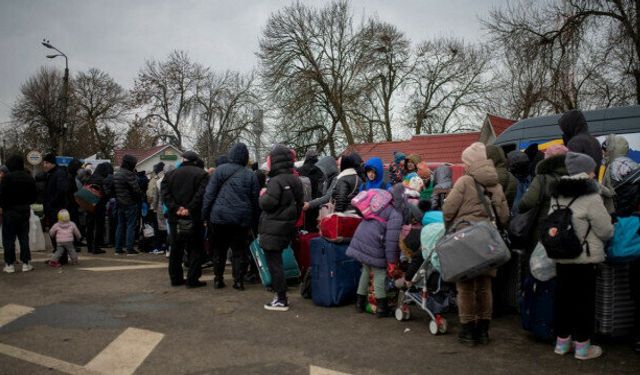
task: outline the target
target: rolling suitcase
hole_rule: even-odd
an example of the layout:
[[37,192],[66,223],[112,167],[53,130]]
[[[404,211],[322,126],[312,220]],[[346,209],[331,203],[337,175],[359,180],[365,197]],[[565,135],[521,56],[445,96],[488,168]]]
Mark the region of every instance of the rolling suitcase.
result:
[[633,333],[635,307],[631,292],[630,276],[631,266],[630,262],[623,263],[603,263],[598,265],[596,280],[596,300],[595,313],[596,333],[613,338],[626,336]]
[[521,323],[524,329],[533,333],[536,338],[543,341],[551,341],[554,337],[553,328],[554,318],[555,279],[544,282],[537,280],[530,275],[524,279],[520,304],[520,309]]
[[361,265],[354,259],[345,255],[349,244],[340,244],[331,242],[319,237],[311,240],[311,293],[314,304],[327,307],[337,306],[353,302],[355,299],[360,275]]
[[[271,285],[271,280],[272,280],[270,272],[263,249],[259,245],[258,238],[251,243],[250,248],[251,253],[258,267],[259,273],[263,286],[268,287]],[[296,261],[292,248],[290,246],[283,250],[282,254],[285,277],[288,280],[300,278],[300,270]]]
[[525,259],[527,258],[524,252],[520,250],[513,250],[511,258],[507,263],[498,268],[496,278],[492,280],[493,302],[493,309],[494,317],[517,313],[518,309],[518,300],[521,294],[523,274],[526,270]]
[[306,271],[310,267],[311,263],[311,254],[310,250],[311,240],[315,238],[319,237],[319,233],[306,233],[302,232],[293,240],[292,246],[296,260],[297,260],[302,275],[305,275]]

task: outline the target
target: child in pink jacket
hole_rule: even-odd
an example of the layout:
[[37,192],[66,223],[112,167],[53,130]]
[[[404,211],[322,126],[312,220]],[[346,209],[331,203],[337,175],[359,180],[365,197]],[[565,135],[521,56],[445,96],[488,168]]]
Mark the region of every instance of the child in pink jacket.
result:
[[49,261],[47,262],[49,266],[57,268],[61,266],[59,262],[60,257],[67,251],[71,260],[71,264],[78,264],[78,256],[74,246],[74,239],[80,239],[81,235],[75,223],[70,220],[70,213],[64,209],[59,211],[58,216],[58,222],[50,229],[49,234],[52,238],[55,238],[57,244],[55,252]]

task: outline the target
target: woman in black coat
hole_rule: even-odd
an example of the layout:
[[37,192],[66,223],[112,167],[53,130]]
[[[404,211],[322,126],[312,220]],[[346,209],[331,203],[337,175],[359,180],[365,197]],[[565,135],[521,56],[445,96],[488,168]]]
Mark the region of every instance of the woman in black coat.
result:
[[340,167],[341,172],[337,177],[337,182],[332,196],[332,200],[335,206],[335,212],[342,212],[352,210],[351,201],[359,192],[362,181],[359,172],[362,168],[362,159],[358,154],[354,153],[342,157]]

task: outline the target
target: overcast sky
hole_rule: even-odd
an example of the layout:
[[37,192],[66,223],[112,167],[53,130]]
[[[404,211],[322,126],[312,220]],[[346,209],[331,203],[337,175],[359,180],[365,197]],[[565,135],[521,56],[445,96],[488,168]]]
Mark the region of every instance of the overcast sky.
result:
[[[44,56],[49,53],[40,43],[44,37],[68,55],[71,74],[93,67],[106,71],[125,88],[130,88],[139,69],[146,59],[162,59],[175,49],[185,50],[193,60],[219,70],[231,69],[247,71],[255,67],[259,34],[270,13],[292,2],[292,0],[182,0],[178,1],[140,0],[130,1],[56,0],[0,0],[0,123],[10,120],[10,107],[17,97],[20,85],[42,65],[64,67],[64,59],[49,60]],[[414,41],[426,39],[436,36],[454,36],[474,40],[482,37],[484,33],[479,20],[492,8],[504,4],[506,0],[351,0],[358,21],[363,15],[376,15],[382,20],[395,24]],[[301,1],[311,4],[319,4],[327,1]]]

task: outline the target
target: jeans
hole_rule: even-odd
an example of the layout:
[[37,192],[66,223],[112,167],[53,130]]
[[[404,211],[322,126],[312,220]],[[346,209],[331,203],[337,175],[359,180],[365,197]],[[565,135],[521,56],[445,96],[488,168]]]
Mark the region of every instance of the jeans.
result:
[[123,248],[123,244],[126,234],[126,248],[128,252],[133,250],[136,232],[135,230],[137,221],[138,205],[134,204],[133,205],[123,206],[118,206],[117,213],[118,211],[118,218],[116,234],[116,244],[115,248],[119,253]]
[[101,201],[96,207],[95,214],[87,213],[87,222],[86,235],[88,251],[91,252],[98,250],[103,243],[104,239],[105,219],[105,204]]
[[29,215],[20,214],[11,212],[6,212],[3,217],[2,230],[2,241],[4,249],[4,262],[8,265],[13,265],[16,260],[16,250],[15,243],[17,238],[20,244],[20,259],[23,264],[29,263],[31,260],[31,256],[29,244]]
[[249,228],[233,225],[225,225],[209,223],[212,230],[209,231],[209,242],[213,245],[214,273],[217,278],[222,278],[224,273],[227,257],[227,251],[230,247],[232,251],[232,273],[235,281],[242,281],[246,271],[247,257],[246,250],[249,244]]
[[272,286],[273,290],[277,293],[279,299],[283,300],[286,299],[286,294],[287,286],[283,266],[282,254],[282,250],[277,251],[269,250],[264,251],[269,270],[272,280]]
[[363,264],[360,278],[357,291],[357,294],[365,296],[368,296],[369,286],[370,274],[373,273],[373,278],[374,294],[376,299],[381,299],[387,297],[385,287],[386,269],[373,267]]
[[461,324],[465,324],[481,320],[492,320],[492,280],[491,276],[483,275],[472,279],[464,281],[456,282],[456,286],[458,294],[457,298],[459,319]]
[[170,229],[173,234],[171,237],[172,242],[168,270],[172,285],[178,285],[182,283],[184,279],[182,265],[183,257],[186,251],[188,255],[188,270],[186,283],[189,285],[194,285],[198,282],[202,272],[202,265],[204,261],[203,240],[204,242],[204,231],[202,222],[194,222],[193,227],[193,232],[191,236],[179,235],[177,229],[177,223],[172,221],[170,224]]
[[556,269],[557,273],[556,280],[555,313],[555,324],[556,336],[564,338],[573,335],[574,341],[583,342],[589,340],[593,334],[595,314],[596,267],[592,264],[556,264]]

